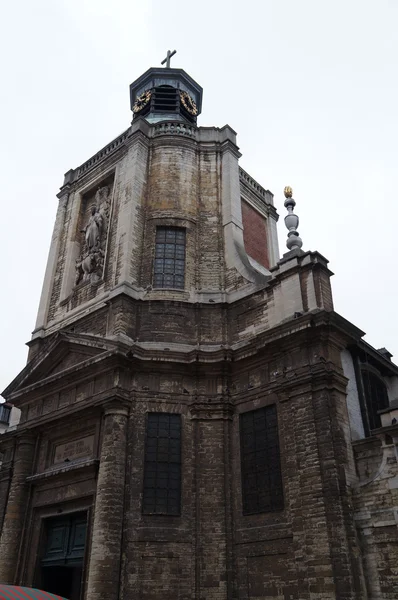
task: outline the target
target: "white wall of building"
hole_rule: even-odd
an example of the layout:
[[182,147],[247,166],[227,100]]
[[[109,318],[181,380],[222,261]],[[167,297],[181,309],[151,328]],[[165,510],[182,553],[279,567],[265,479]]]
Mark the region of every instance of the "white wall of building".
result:
[[14,430],[17,426],[19,423],[21,414],[21,410],[15,407],[12,407],[10,415],[9,423],[8,424],[6,423],[0,422],[0,434],[2,434],[6,432],[7,431]]
[[347,393],[347,399],[346,397],[351,433],[351,438],[353,441],[364,438],[365,436],[360,406],[358,391],[353,360],[351,354],[348,350],[344,350],[341,354],[341,358],[344,374],[348,378]]

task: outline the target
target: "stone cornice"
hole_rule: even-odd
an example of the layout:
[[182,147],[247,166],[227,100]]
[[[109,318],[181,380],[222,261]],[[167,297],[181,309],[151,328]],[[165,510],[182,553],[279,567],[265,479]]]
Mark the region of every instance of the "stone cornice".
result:
[[[138,136],[149,143],[150,138],[155,141],[159,138],[165,136],[169,137],[172,144],[176,143],[173,139],[178,138],[177,144],[181,145],[184,139],[188,142],[195,142],[202,144],[205,151],[226,148],[233,151],[237,156],[241,156],[236,145],[236,133],[227,125],[221,128],[216,127],[208,128],[199,128],[193,125],[179,121],[164,121],[152,124],[143,119],[137,119],[132,125],[77,168],[69,170],[65,175],[64,182],[58,194],[59,198],[72,191],[85,180],[93,178],[96,169],[106,164],[114,166],[120,158],[120,150],[125,151]],[[270,194],[245,172],[241,170],[246,185],[260,197],[264,194]]]
[[232,153],[238,160],[242,156],[238,148],[230,139],[228,139],[220,143],[222,153],[228,152]]
[[273,278],[269,283],[270,286],[276,285],[283,279],[289,278],[294,274],[304,272],[304,270],[313,269],[322,269],[330,277],[334,273],[327,268],[328,260],[316,251],[309,251],[305,252],[293,250],[285,255],[275,266],[270,268]]
[[[81,412],[94,409],[102,412],[104,407],[110,400],[131,403],[131,395],[129,391],[118,388],[112,388],[108,390],[94,394],[88,399],[83,402],[70,404],[55,411],[40,415],[19,425],[16,431],[6,433],[9,441],[11,437],[15,438],[19,434],[24,434],[28,432],[38,432],[47,427],[49,423],[53,424],[59,421],[64,421],[70,416],[74,418]],[[2,441],[0,438],[0,447]]]
[[[341,373],[339,367],[329,361],[305,366],[285,372],[281,372],[279,376],[273,381],[266,384],[267,394],[275,394],[282,403],[307,394],[312,394],[326,389],[330,391],[336,390],[344,395],[346,392],[347,378]],[[263,397],[264,391],[260,388],[255,388],[244,394],[249,400],[251,396],[256,397],[260,392]],[[234,399],[234,395],[230,398]],[[240,396],[243,393],[239,392]]]
[[267,204],[273,205],[273,195],[270,191],[265,189],[259,184],[245,171],[239,166],[239,177],[241,184],[249,190],[258,198],[263,202]]
[[81,177],[88,171],[95,167],[97,163],[101,162],[106,159],[122,146],[125,141],[126,141],[130,131],[130,127],[122,133],[89,159],[77,168],[74,172],[74,180],[78,179]]
[[99,459],[85,459],[83,460],[79,460],[71,461],[70,463],[58,465],[47,470],[43,472],[32,475],[26,478],[26,482],[34,484],[49,478],[54,478],[52,477],[63,475],[70,472],[78,470],[85,470],[92,467],[97,468],[99,464]]
[[366,355],[370,356],[381,365],[383,366],[383,368],[391,374],[398,375],[398,366],[384,356],[376,349],[369,345],[365,340],[362,339],[358,341],[358,346]]
[[[325,341],[329,340],[339,347],[343,347],[354,341],[358,342],[363,333],[347,321],[335,313],[317,309],[265,330],[239,342],[229,345],[209,345],[185,344],[166,342],[144,342],[129,340],[102,340],[105,345],[104,351],[70,368],[45,378],[38,382],[17,390],[8,397],[11,402],[22,395],[29,394],[41,388],[55,384],[58,380],[67,381],[69,376],[75,379],[81,374],[81,378],[85,377],[87,373],[106,361],[109,369],[113,366],[120,366],[120,360],[132,361],[155,361],[159,363],[176,363],[187,364],[200,363],[207,364],[242,360],[254,356],[264,348],[281,340],[290,339],[292,344],[297,341],[291,337],[300,334],[310,334],[311,339],[320,335],[320,328],[325,330]],[[390,363],[390,368],[397,368]],[[73,340],[72,333],[69,340]],[[77,334],[76,340],[80,339]]]
[[75,169],[71,169],[65,174],[63,183],[57,196],[59,198],[83,185],[86,180],[92,178],[95,171],[99,166],[103,167],[104,164],[109,163],[107,168],[114,166],[120,158],[120,151],[126,149],[126,143],[130,131],[130,127],[95,154],[81,165]]
[[[65,352],[65,349],[71,345],[77,345],[85,352],[92,348],[102,351],[101,356],[108,351],[112,354],[112,352],[120,348],[121,344],[120,341],[116,342],[112,340],[92,335],[84,334],[76,334],[72,332],[61,331],[56,333],[53,337],[49,337],[45,345],[25,367],[19,374],[3,392],[4,397],[10,398],[14,398],[13,393],[23,386],[23,382],[34,373],[37,369],[50,355],[56,360],[60,353]],[[98,353],[94,356],[92,355],[84,362],[94,362],[98,357]],[[58,373],[46,379],[48,380],[52,377],[57,378]],[[67,373],[67,369],[61,373]]]
[[[244,395],[245,401],[275,394],[282,401],[289,401],[299,396],[324,390],[337,391],[344,394],[347,380],[338,367],[329,361],[325,362],[320,362],[288,371],[283,371],[272,381],[252,389],[239,391],[228,395],[186,396],[182,392],[172,394],[176,401],[185,403],[189,405],[192,418],[199,420],[228,420],[232,418],[235,406]],[[9,445],[11,441],[21,436],[32,436],[50,425],[60,421],[64,422],[69,418],[78,419],[79,412],[96,410],[104,413],[108,412],[122,414],[127,417],[129,407],[141,397],[147,397],[153,400],[164,399],[164,394],[158,391],[129,390],[120,388],[112,388],[89,396],[84,402],[74,403],[45,414],[39,414],[34,418],[21,424],[16,431],[7,433],[4,438],[0,439],[0,448]]]
[[91,373],[95,374],[96,368],[101,364],[102,374],[104,371],[103,363],[106,362],[106,370],[111,370],[112,368],[121,366],[121,362],[126,356],[126,351],[110,350],[101,353],[64,370],[44,378],[39,381],[24,387],[19,388],[8,395],[9,401],[14,403],[21,397],[26,398],[44,388],[49,388],[62,381],[63,387],[67,387],[72,383],[77,384],[86,379]]

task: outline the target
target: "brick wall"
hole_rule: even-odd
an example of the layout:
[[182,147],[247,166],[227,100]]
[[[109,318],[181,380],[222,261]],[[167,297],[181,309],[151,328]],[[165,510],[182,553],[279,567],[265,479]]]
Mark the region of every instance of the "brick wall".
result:
[[245,248],[248,255],[265,267],[269,269],[270,263],[268,249],[268,245],[266,219],[248,203],[242,200],[242,216],[244,231],[243,230]]

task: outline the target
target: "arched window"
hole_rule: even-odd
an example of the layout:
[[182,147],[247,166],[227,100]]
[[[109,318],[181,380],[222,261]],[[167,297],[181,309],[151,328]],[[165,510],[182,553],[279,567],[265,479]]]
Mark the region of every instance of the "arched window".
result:
[[366,404],[366,409],[368,420],[369,430],[376,429],[381,427],[381,419],[378,411],[382,410],[388,407],[389,405],[388,395],[386,386],[381,378],[377,375],[366,369],[365,368],[362,372]]

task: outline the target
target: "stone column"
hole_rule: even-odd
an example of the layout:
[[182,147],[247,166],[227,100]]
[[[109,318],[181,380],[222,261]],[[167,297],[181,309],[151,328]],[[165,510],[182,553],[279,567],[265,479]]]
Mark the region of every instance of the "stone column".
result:
[[102,441],[95,507],[87,590],[87,600],[117,600],[119,596],[122,534],[123,527],[126,459],[128,406],[120,401],[114,400],[105,406],[103,421],[103,430]]
[[29,484],[26,483],[26,478],[32,474],[33,461],[34,457],[35,439],[32,435],[23,435],[17,439],[14,459],[13,464],[13,471],[0,541],[0,583],[7,584],[15,584],[18,562],[19,549],[23,535],[24,523],[28,501],[29,489]]

